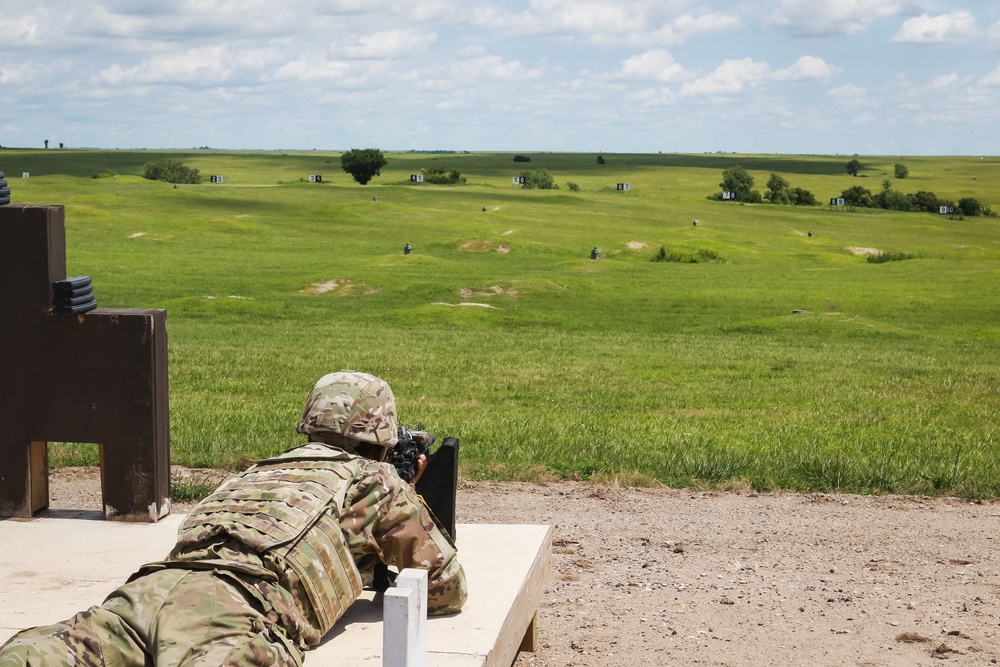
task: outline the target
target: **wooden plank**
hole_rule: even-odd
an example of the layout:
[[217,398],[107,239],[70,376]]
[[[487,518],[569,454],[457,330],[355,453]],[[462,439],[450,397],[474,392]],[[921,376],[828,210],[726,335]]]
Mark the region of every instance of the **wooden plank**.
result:
[[521,652],[534,652],[537,647],[537,611],[533,616],[522,640],[518,650]]
[[48,506],[49,494],[47,457],[47,441],[32,441],[29,445],[30,450],[29,457],[29,488],[31,513],[33,513]]
[[543,598],[550,571],[551,561],[551,527],[549,527],[535,557],[534,561],[501,628],[493,648],[487,658],[486,667],[509,667],[515,659]]

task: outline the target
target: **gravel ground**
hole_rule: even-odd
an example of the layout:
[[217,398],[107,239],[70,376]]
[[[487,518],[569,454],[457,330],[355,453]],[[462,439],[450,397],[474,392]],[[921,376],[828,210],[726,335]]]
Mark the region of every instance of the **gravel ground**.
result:
[[[735,666],[764,665],[841,666],[991,665],[1000,660],[1000,558],[994,550],[1000,522],[1000,504],[920,497],[727,493],[609,487],[577,482],[541,483],[463,483],[459,492],[459,522],[538,523],[554,525],[552,576],[539,615],[539,650],[519,656],[516,666],[699,664]],[[59,469],[51,474],[51,507],[67,509],[100,509],[97,469]]]

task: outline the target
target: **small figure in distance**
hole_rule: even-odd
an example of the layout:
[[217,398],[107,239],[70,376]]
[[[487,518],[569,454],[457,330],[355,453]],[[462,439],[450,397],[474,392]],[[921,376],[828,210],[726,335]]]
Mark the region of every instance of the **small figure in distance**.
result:
[[411,245],[408,241],[404,247],[404,254],[407,255],[411,253],[412,247]]
[[590,257],[591,260],[597,260],[599,257],[599,251],[597,246],[594,246],[591,252]]
[[692,222],[693,227],[698,225],[698,221],[699,220],[695,219]]
[[482,212],[486,212],[487,211],[487,207],[485,206],[482,207]]
[[[377,377],[353,370],[323,375],[310,392],[295,430],[309,441],[261,461],[225,483],[197,505],[179,526],[176,544],[164,560],[144,565],[102,603],[60,623],[21,631],[0,648],[2,667],[102,665],[108,667],[144,667],[148,665],[273,665],[301,667],[305,649],[317,646],[372,578],[376,563],[428,570],[428,614],[458,613],[467,598],[466,579],[451,538],[439,527],[419,496],[385,459],[399,438],[395,399],[389,385]],[[414,483],[427,464],[419,459]]]
[[813,233],[810,229],[808,232],[808,236],[810,239],[813,235]]

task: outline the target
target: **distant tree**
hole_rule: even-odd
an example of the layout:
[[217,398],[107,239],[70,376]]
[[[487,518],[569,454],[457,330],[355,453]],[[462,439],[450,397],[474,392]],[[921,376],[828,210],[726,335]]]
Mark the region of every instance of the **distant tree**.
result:
[[814,206],[820,204],[812,192],[810,191],[797,187],[792,189],[791,193],[792,203],[801,206]]
[[605,164],[605,157],[604,159],[603,155],[598,155],[597,158],[597,163],[602,165]]
[[907,195],[897,190],[893,190],[889,188],[885,188],[876,198],[876,204],[883,209],[901,211],[912,211],[912,203]]
[[525,182],[521,187],[525,189],[559,189],[555,183],[552,174],[547,170],[543,168],[542,169],[528,170],[521,171],[520,176],[525,178]]
[[59,148],[62,149],[64,148],[64,145],[61,141],[59,144]]
[[774,204],[791,204],[791,187],[789,182],[777,173],[772,172],[767,184],[767,192],[764,193],[764,198]]
[[856,177],[862,168],[861,164],[856,158],[853,159],[845,165],[845,169],[852,177]]
[[727,191],[735,193],[737,200],[741,202],[756,203],[762,200],[760,193],[753,189],[754,179],[743,167],[738,165],[729,168],[723,171],[723,181],[719,184],[723,191]]
[[351,149],[341,155],[341,166],[344,171],[352,176],[356,182],[365,186],[373,177],[380,176],[380,169],[387,165],[388,161],[380,150],[375,148],[368,148],[364,149]]
[[516,155],[512,158],[514,162],[531,162],[531,158],[523,155]]
[[47,139],[44,140],[44,146],[46,150],[48,148],[49,140]]
[[873,195],[870,190],[861,186],[853,186],[842,192],[841,197],[845,200],[845,204],[855,206],[871,208],[875,208],[875,200]]
[[957,209],[965,216],[980,216],[983,212],[983,207],[975,198],[963,198],[958,201]]
[[933,192],[923,191],[919,191],[915,193],[907,196],[910,201],[911,206],[911,210],[935,213],[939,212],[939,201],[937,197]]
[[150,180],[164,181],[169,183],[196,184],[201,183],[201,176],[199,170],[185,166],[180,162],[166,160],[168,161],[149,161],[144,164],[143,173],[143,178]]
[[894,174],[897,179],[904,179],[908,177],[909,173],[908,168],[904,164],[898,163],[894,165]]

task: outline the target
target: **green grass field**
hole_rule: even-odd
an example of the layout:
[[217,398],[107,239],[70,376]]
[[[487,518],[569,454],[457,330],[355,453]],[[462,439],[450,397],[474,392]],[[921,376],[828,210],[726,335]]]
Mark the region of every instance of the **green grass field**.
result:
[[[1000,203],[1000,157],[868,157],[857,179],[844,172],[848,156],[682,155],[597,155],[529,153],[531,164],[514,163],[511,154],[388,154],[389,166],[369,186],[357,186],[339,169],[339,153],[0,150],[0,168],[10,180],[13,202],[66,205],[68,275],[92,275],[100,306],[168,309],[172,457],[179,465],[236,467],[299,442],[292,429],[309,387],[324,372],[350,367],[380,375],[394,387],[404,422],[462,438],[463,473],[470,478],[535,479],[546,474],[701,487],[947,494],[1000,498],[997,416],[1000,412],[1000,230],[998,218],[952,220],[933,214],[749,205],[706,200],[719,186],[722,170],[738,163],[752,172],[762,193],[771,170],[826,201],[854,184],[878,191],[897,161],[907,164],[911,177],[892,183],[902,192],[932,191],[942,198],[974,197],[987,206]],[[225,183],[174,187],[139,178],[145,160],[177,159],[205,174],[224,174]],[[408,175],[433,165],[461,170],[466,186],[412,185]],[[549,168],[559,191],[524,191],[510,181],[523,168]],[[913,259],[871,265],[856,247],[912,255]],[[660,247],[682,256],[717,255],[718,262],[651,262]],[[93,448],[65,448],[60,461],[73,464],[93,458]],[[631,183],[628,196],[614,190],[618,182]],[[120,177],[91,179],[107,169]],[[318,172],[326,183],[303,181]],[[588,259],[595,244],[604,257]]]

